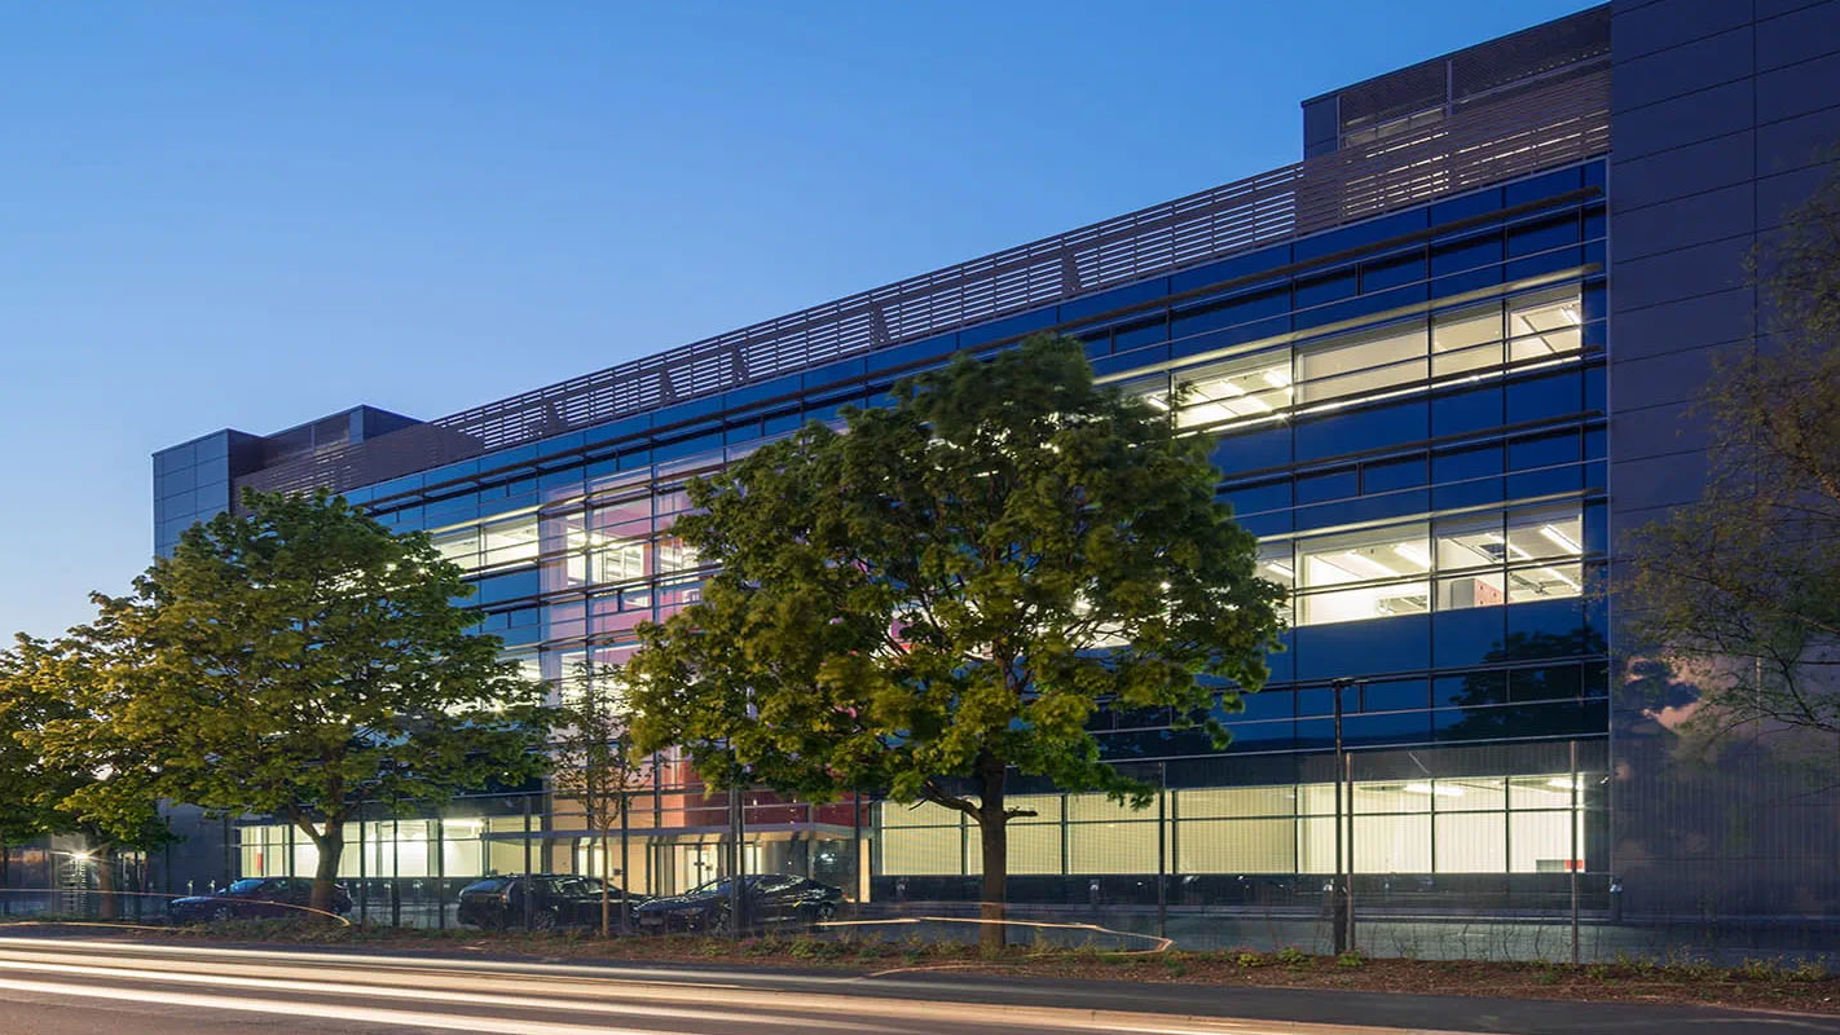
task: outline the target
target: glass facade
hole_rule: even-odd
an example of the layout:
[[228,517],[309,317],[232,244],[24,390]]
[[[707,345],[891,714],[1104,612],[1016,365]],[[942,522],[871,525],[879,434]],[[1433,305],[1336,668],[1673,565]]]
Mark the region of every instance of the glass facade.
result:
[[[1337,693],[1352,774],[1351,856],[1356,874],[1537,880],[1605,869],[1602,811],[1584,799],[1606,770],[1608,659],[1598,593],[1606,554],[1604,165],[1591,160],[1040,307],[1036,310],[788,374],[346,492],[393,529],[425,531],[473,582],[480,629],[503,638],[508,656],[566,700],[594,682],[615,689],[641,622],[661,620],[697,599],[708,568],[671,530],[688,503],[685,484],[810,421],[837,421],[842,407],[884,405],[894,380],[966,352],[987,354],[1042,329],[1080,338],[1102,379],[1173,412],[1181,427],[1213,439],[1221,497],[1261,540],[1263,574],[1290,587],[1289,625],[1267,688],[1217,709],[1235,739],[1225,751],[1166,711],[1102,711],[1092,727],[1106,757],[1128,767],[1156,767],[1157,809],[1143,812],[1021,781],[1034,812],[1010,831],[1018,894],[1060,899],[1083,880],[1161,873],[1204,899],[1227,875],[1294,882],[1333,869],[1334,808],[1321,764],[1335,744]],[[573,802],[538,797],[526,816],[478,814],[462,801],[443,817],[383,818],[348,829],[345,877],[454,877],[526,867],[644,874],[655,892],[705,875],[719,863],[710,832],[725,823],[692,771],[668,756],[653,771],[623,865],[605,859]],[[856,895],[885,898],[927,881],[940,896],[972,893],[952,880],[976,874],[976,843],[957,818],[931,808],[845,806],[841,816],[767,795],[750,803],[753,866],[832,872]],[[239,863],[247,875],[311,872],[313,848],[278,824],[243,827]],[[163,514],[198,516],[177,487],[202,453],[158,460]],[[1583,750],[1591,765],[1577,772],[1556,764],[1554,749]]]
[[[424,530],[474,581],[481,628],[504,638],[509,655],[567,699],[591,680],[615,684],[640,622],[660,620],[698,598],[704,566],[670,529],[688,503],[683,484],[810,420],[835,421],[842,406],[877,406],[896,377],[943,362],[956,351],[1004,348],[1024,331],[1051,327],[1085,340],[1101,376],[1174,412],[1182,426],[1216,439],[1223,497],[1261,538],[1264,574],[1291,587],[1291,626],[1268,687],[1221,714],[1236,738],[1225,754],[1169,714],[1104,712],[1094,723],[1106,755],[1124,764],[1205,765],[1214,784],[1169,790],[1161,818],[1046,788],[1010,836],[1019,877],[1154,872],[1160,834],[1170,874],[1303,876],[1328,870],[1333,821],[1324,780],[1256,781],[1259,759],[1314,757],[1334,745],[1331,680],[1344,679],[1344,743],[1356,753],[1413,746],[1429,754],[1477,743],[1602,741],[1608,728],[1606,647],[1592,592],[1604,563],[1604,219],[1600,164],[1587,163],[1216,263],[1048,308],[1003,338],[966,330],[558,439],[350,492],[391,527]],[[1569,797],[1547,758],[1524,769],[1355,782],[1350,834],[1357,873],[1562,875],[1603,849],[1590,812]],[[953,816],[883,804],[870,815],[870,895],[899,881],[976,872],[975,842]],[[432,874],[428,827],[411,823],[368,843],[366,873]],[[550,863],[591,870],[602,865],[590,839],[553,836],[581,824],[559,800],[539,814]],[[521,849],[495,861],[492,843],[446,831],[445,873],[521,865]],[[274,872],[276,827],[246,829],[244,872]],[[691,853],[664,869],[696,869],[696,836],[663,821],[645,835]],[[687,802],[699,793],[694,774],[676,766],[677,788]],[[296,871],[311,847],[293,844]]]

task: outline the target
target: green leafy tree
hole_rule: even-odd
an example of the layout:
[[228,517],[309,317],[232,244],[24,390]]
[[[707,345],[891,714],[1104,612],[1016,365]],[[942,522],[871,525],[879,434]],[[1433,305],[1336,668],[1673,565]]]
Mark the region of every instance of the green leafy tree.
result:
[[0,857],[0,909],[11,909],[4,889],[9,886],[12,847],[52,830],[51,810],[45,807],[40,787],[44,776],[39,753],[28,745],[39,725],[37,697],[24,677],[24,663],[17,650],[0,651],[0,789]]
[[[586,663],[565,682],[562,705],[556,717],[557,734],[551,745],[552,790],[555,798],[572,801],[581,809],[586,827],[598,838],[603,862],[600,918],[601,936],[609,937],[612,930],[611,884],[617,871],[622,889],[631,892],[623,870],[629,851],[627,823],[630,798],[643,773],[646,760],[630,748],[628,716],[617,670],[596,669]],[[612,841],[616,830],[621,834],[618,870],[612,865]],[[621,897],[620,924],[623,931],[630,923],[627,898]]]
[[471,589],[420,533],[399,535],[322,490],[311,495],[244,493],[240,513],[221,515],[184,533],[170,558],[159,559],[136,583],[133,597],[102,602],[108,643],[134,663],[111,669],[106,713],[114,736],[141,758],[151,781],[166,796],[224,812],[284,815],[319,850],[311,907],[328,910],[344,844],[343,824],[366,802],[437,805],[463,789],[525,781],[540,773],[547,718],[540,685],[520,678],[514,665],[500,660],[498,638],[470,632],[477,616],[456,605]]
[[1701,407],[1710,420],[1708,478],[1702,499],[1639,531],[1631,550],[1629,583],[1633,633],[1665,662],[1662,686],[1681,680],[1699,687],[1700,703],[1683,731],[1706,746],[1739,727],[1793,734],[1829,767],[1840,744],[1840,177],[1835,177],[1796,212],[1775,245],[1759,253],[1754,270],[1767,303],[1769,340],[1716,366]]
[[[966,358],[899,384],[888,407],[844,411],[845,433],[814,423],[689,490],[700,512],[678,520],[676,532],[719,568],[696,605],[642,632],[642,648],[630,664],[636,744],[645,751],[681,744],[712,786],[748,779],[823,801],[850,787],[876,788],[897,802],[928,801],[966,815],[981,831],[983,916],[1002,919],[1007,870],[1007,824],[1026,812],[1005,799],[1011,771],[1046,778],[1068,791],[1101,790],[1141,808],[1152,790],[1103,762],[1088,722],[1100,709],[1172,706],[1183,716],[1238,699],[1220,680],[1256,690],[1268,676],[1264,658],[1280,628],[1281,587],[1255,576],[1255,541],[1217,500],[1207,439],[1180,435],[1169,414],[1095,382],[1079,342],[1040,335],[986,362]],[[986,946],[1002,945],[1003,931],[987,924]],[[1224,745],[1225,729],[1206,717],[1199,720]]]
[[140,755],[119,737],[108,705],[110,681],[132,663],[115,639],[117,630],[105,619],[93,625],[76,627],[57,640],[45,641],[22,636],[0,662],[0,721],[9,731],[24,764],[7,766],[9,776],[19,779],[6,811],[26,828],[43,833],[73,833],[83,836],[96,869],[102,918],[117,917],[117,874],[129,854],[148,852],[172,840],[160,811],[160,796]]

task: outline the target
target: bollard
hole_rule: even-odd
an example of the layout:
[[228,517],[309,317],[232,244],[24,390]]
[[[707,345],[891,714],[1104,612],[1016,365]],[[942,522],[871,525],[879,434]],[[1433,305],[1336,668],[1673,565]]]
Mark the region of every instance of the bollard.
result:
[[1614,923],[1621,923],[1623,914],[1623,888],[1620,877],[1612,875],[1610,883],[1608,896],[1609,900],[1609,922]]

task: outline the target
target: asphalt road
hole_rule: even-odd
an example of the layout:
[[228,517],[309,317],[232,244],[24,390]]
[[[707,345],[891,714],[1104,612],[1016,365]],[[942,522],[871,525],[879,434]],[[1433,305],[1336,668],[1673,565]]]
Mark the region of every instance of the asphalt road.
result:
[[373,1033],[468,1032],[625,1035],[871,1032],[968,1035],[995,1033],[1121,1032],[1161,1035],[1398,1035],[1402,1032],[1608,1032],[1617,1035],[1680,1035],[1697,1030],[1727,1035],[1840,1033],[1840,1020],[1669,1008],[1384,995],[1004,980],[937,972],[900,972],[871,977],[761,970],[560,964],[424,955],[247,948],[211,948],[8,932],[0,936],[0,1032],[51,1035],[157,1035],[242,1031]]

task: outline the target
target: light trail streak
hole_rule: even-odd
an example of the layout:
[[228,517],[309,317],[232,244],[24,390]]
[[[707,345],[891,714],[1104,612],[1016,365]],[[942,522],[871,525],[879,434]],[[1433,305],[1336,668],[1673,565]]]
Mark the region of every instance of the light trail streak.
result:
[[[451,1005],[638,1015],[675,1020],[669,1031],[684,1032],[696,1021],[901,1032],[913,1029],[876,1026],[878,1022],[911,1023],[933,1031],[973,1025],[1011,1030],[1110,1032],[1151,1035],[1403,1035],[1396,1029],[1153,1014],[1078,1008],[979,1003],[742,988],[688,982],[672,985],[614,980],[533,982],[512,973],[499,975],[524,990],[559,988],[566,993],[561,999],[473,992],[459,995],[429,987],[459,980],[491,986],[493,975],[468,967],[465,973],[439,974],[443,961],[370,956],[395,974],[334,975],[340,968],[326,967],[327,980],[267,979],[155,969],[142,959],[128,958],[120,964],[48,951],[41,959],[7,959],[6,969],[49,971],[99,980],[118,979],[160,984],[204,984],[249,990],[380,997]],[[410,1010],[294,1000],[278,1002],[139,986],[134,989],[0,977],[0,989],[294,1015],[334,1020],[472,1031],[569,1033],[593,1031],[654,1035],[654,1029],[601,1027],[497,1017],[475,1018]],[[851,1018],[847,1024],[787,1016],[800,1013]],[[415,987],[379,988],[377,983],[394,977]],[[692,1004],[696,1008],[661,1008],[668,1001]],[[231,965],[243,969],[278,969],[254,964]],[[316,968],[301,967],[296,975],[312,975]],[[190,962],[194,966],[219,966],[206,960]],[[711,1007],[745,1007],[741,1012]]]
[[42,971],[71,976],[213,986],[254,990],[356,995],[376,998],[467,1005],[618,1015],[637,1015],[650,1018],[800,1027],[804,1029],[899,1030],[895,1029],[867,1029],[859,1024],[843,1024],[807,1018],[782,1017],[755,1012],[745,1013],[666,1007],[655,1004],[631,1005],[579,999],[557,999],[488,993],[396,987],[376,984],[278,978],[263,978],[82,963],[38,963],[16,960],[0,960],[0,970]]
[[[393,1026],[502,1033],[506,1035],[677,1035],[678,1029],[620,1028],[496,1017],[471,1018],[445,1014],[298,1001],[263,1000],[174,992],[159,995],[161,1005],[262,1013]],[[0,989],[48,995],[148,1003],[148,993],[142,989],[122,989],[85,985],[0,978]]]

